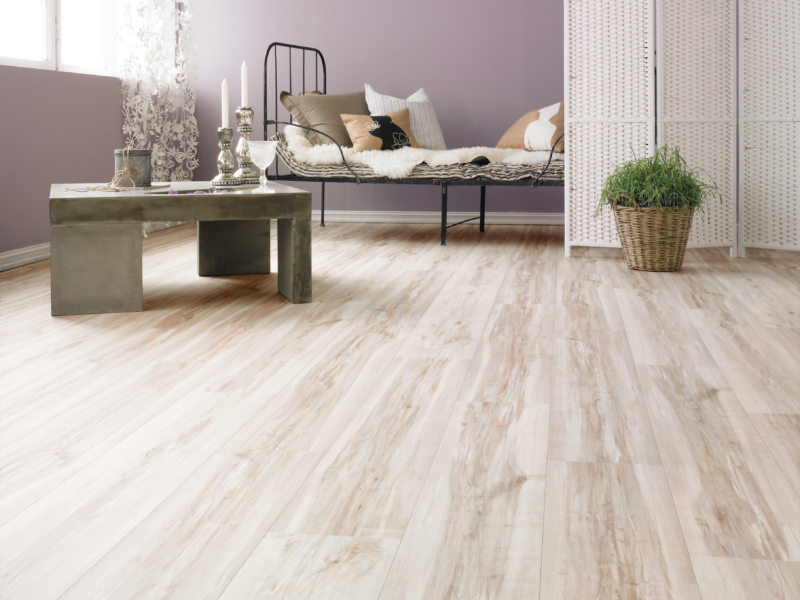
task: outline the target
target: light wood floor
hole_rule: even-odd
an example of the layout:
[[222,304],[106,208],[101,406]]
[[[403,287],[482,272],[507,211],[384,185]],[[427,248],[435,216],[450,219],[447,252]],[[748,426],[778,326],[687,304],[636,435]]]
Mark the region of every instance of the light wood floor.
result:
[[629,272],[617,250],[578,250],[565,260],[561,228],[490,226],[483,236],[472,226],[451,230],[447,248],[440,247],[434,226],[336,224],[314,228],[314,303],[294,306],[276,294],[276,275],[198,279],[193,227],[158,233],[144,241],[144,313],[51,318],[49,311],[49,265],[45,262],[0,274],[0,597],[9,599],[284,598],[743,599],[800,598],[800,255],[752,250],[746,260],[730,259],[723,250],[689,251],[683,271],[672,275]]

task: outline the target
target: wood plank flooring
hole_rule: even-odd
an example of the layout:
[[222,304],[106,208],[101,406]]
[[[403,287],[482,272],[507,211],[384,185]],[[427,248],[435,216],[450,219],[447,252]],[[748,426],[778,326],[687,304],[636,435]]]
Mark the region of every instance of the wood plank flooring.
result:
[[50,317],[49,265],[46,261],[0,274],[0,599],[298,598],[729,599],[800,599],[800,254],[752,249],[746,259],[730,259],[722,249],[690,250],[679,274],[638,273],[627,270],[619,250],[577,249],[564,259],[561,227],[490,226],[484,235],[471,225],[453,229],[443,249],[434,226],[336,224],[313,228],[313,304],[293,305],[277,294],[277,275],[197,278],[195,231],[189,226],[153,234],[144,241],[144,313]]

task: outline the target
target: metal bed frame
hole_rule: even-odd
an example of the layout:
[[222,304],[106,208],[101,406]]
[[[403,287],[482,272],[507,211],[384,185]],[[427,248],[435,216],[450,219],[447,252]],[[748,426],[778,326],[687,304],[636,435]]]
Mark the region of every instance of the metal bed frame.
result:
[[[289,125],[312,130],[328,138],[339,147],[344,165],[351,171],[352,177],[299,176],[292,173],[281,173],[277,159],[269,176],[275,180],[321,182],[321,226],[325,226],[325,183],[375,183],[436,185],[441,187],[441,245],[446,245],[446,229],[478,219],[480,231],[485,232],[485,216],[486,186],[556,186],[563,187],[564,181],[541,180],[552,162],[555,147],[563,136],[559,137],[551,150],[547,163],[534,178],[514,181],[498,181],[490,179],[428,178],[413,178],[393,179],[382,177],[363,179],[354,173],[345,159],[340,145],[330,136],[323,132],[294,123],[290,114],[288,121],[279,120],[279,72],[283,74],[282,82],[289,84],[281,89],[291,94],[317,90],[327,94],[327,70],[325,60],[320,50],[310,47],[278,42],[272,42],[266,52],[264,62],[264,140],[278,133],[278,125]],[[480,185],[480,215],[447,225],[447,199],[449,186],[473,186]],[[295,87],[296,80],[297,60],[300,61],[300,77],[299,88]],[[281,49],[286,49],[280,63],[278,55]],[[308,87],[311,82],[312,72],[314,87]],[[308,61],[313,68],[307,68]],[[270,90],[270,79],[273,85]]]

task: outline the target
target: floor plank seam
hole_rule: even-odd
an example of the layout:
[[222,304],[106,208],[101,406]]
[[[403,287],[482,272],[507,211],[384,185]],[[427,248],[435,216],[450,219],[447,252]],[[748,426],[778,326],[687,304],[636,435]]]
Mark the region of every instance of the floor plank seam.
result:
[[[236,579],[251,557],[262,542],[265,539],[270,535],[272,529],[282,513],[288,505],[294,495],[294,491],[286,501],[286,503],[282,509],[276,512],[276,515],[271,524],[267,527],[264,535],[259,539],[253,543],[250,552],[245,556],[243,556],[242,560],[217,598],[223,598],[227,591]],[[322,459],[321,455],[314,467],[309,468],[306,476],[297,487],[295,492],[303,486],[313,473],[316,466]]]
[[[388,569],[380,590],[378,597],[379,598],[383,595],[385,586],[404,541],[408,533],[408,524],[412,523],[420,501],[423,492],[427,485],[432,470],[440,451],[442,451],[444,440],[446,436],[442,435],[436,447],[436,450],[431,454],[432,458],[426,470],[426,474],[422,481],[407,522],[401,538]],[[446,432],[457,415],[458,402],[451,405],[451,413],[446,424],[442,427],[442,432]],[[463,389],[468,385],[468,381],[464,381],[460,387]],[[460,392],[455,397],[460,397]],[[476,348],[475,354],[478,353]]]
[[[145,516],[126,533],[119,537],[117,541],[107,552],[102,555],[82,574],[77,578],[73,582],[60,596],[66,595],[70,589],[74,588],[85,575],[90,572],[109,555],[124,542],[131,533],[145,522],[165,504],[174,494],[178,493],[181,486],[188,481],[204,468],[205,464],[201,463],[182,480],[175,489],[166,496],[157,504]],[[246,427],[244,424],[239,430],[221,442],[217,449],[221,448],[238,432]]]
[[[17,597],[268,597],[406,597],[623,598],[800,597],[800,401],[800,258],[758,250],[739,260],[718,249],[689,249],[683,271],[671,275],[628,271],[619,250],[575,249],[573,259],[563,259],[563,233],[552,227],[493,226],[483,235],[457,227],[447,248],[438,246],[436,225],[314,226],[314,303],[301,308],[275,302],[275,275],[198,279],[195,269],[196,230],[192,225],[153,234],[144,244],[144,283],[154,299],[141,313],[50,318],[48,266],[39,264],[0,274],[0,346],[8,351],[0,369],[0,389],[12,389],[0,402],[0,522],[1,593]],[[275,265],[275,227],[270,250]]]
[[538,599],[542,600],[543,571],[544,557],[545,525],[547,522],[547,478],[551,461],[550,458],[550,429],[552,422],[552,402],[548,402],[548,418],[547,437],[548,437],[545,456],[544,490],[542,504],[542,526],[540,548],[539,571],[539,580]]
[[[654,440],[658,454],[659,460],[659,466],[664,475],[664,479],[670,492],[670,499],[675,519],[681,531],[681,538],[683,542],[685,552],[689,559],[689,563],[694,581],[695,589],[697,589],[698,596],[703,600],[702,593],[695,570],[695,565],[690,552],[686,532],[679,514],[675,500],[675,495],[670,478],[664,466],[664,461],[660,443],[657,437]],[[654,424],[653,417],[649,403],[645,401],[645,409],[651,430],[653,430]],[[634,373],[640,387],[640,389],[644,389],[644,384],[640,379],[638,370],[634,369]],[[633,357],[633,350],[630,345],[630,340],[626,331],[625,339],[628,344],[628,350]]]
[[[170,500],[174,495],[179,493],[182,486],[200,472],[206,467],[205,463],[201,463],[192,471],[167,495],[157,504],[135,525],[127,532],[118,539],[116,543],[71,584],[60,596],[66,595],[73,587],[79,583],[82,578],[100,563],[118,547],[139,527],[145,522]],[[243,430],[249,426],[246,421],[241,427],[237,429],[229,436],[223,439],[217,447],[215,452],[222,448],[227,444]],[[237,572],[242,568],[247,561],[248,555],[239,566]],[[253,545],[251,552],[257,547],[260,540]],[[309,470],[309,474],[304,478],[303,482],[310,476],[311,470]],[[277,516],[269,527],[271,528],[277,519]],[[268,528],[264,538],[268,534],[269,530]],[[287,504],[291,498],[286,500]],[[228,583],[229,586],[233,578]],[[254,414],[259,411],[255,410]]]
[[[426,474],[419,488],[414,504],[403,532],[403,536],[400,539],[389,566],[377,597],[378,599],[383,595],[385,586],[404,541],[408,533],[408,525],[412,522],[418,506],[420,498],[427,484],[429,477],[442,446],[445,436],[442,434],[435,450],[432,454],[432,458],[426,470]],[[456,415],[455,404],[452,407],[451,414],[442,430],[443,432],[447,430]]]

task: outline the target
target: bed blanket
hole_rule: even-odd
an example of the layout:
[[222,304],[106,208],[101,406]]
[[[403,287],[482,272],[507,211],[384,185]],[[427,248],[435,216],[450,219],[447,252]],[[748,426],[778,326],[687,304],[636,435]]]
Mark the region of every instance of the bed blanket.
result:
[[[376,150],[357,152],[350,148],[342,148],[346,160],[350,163],[362,164],[371,168],[376,175],[394,179],[401,179],[409,176],[415,166],[424,163],[434,167],[462,163],[469,163],[479,157],[484,157],[493,163],[504,163],[512,165],[533,165],[547,162],[550,155],[550,151],[530,151],[519,149],[501,149],[490,147],[476,147],[439,150],[406,147],[396,150]],[[342,163],[339,148],[334,144],[311,145],[299,127],[286,126],[284,132],[288,148],[299,161],[311,165],[334,165]],[[553,153],[553,160],[563,160],[563,153]]]

